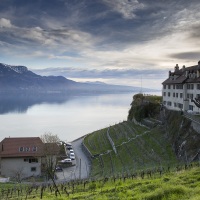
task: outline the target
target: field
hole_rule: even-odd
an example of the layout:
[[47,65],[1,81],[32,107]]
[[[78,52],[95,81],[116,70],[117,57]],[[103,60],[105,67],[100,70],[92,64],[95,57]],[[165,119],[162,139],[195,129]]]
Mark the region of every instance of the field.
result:
[[[177,165],[178,161],[164,133],[163,127],[157,125],[155,128],[149,129],[143,126],[136,125],[132,122],[128,121],[123,122],[115,125],[108,128],[97,131],[89,135],[85,138],[84,143],[90,151],[94,158],[92,161],[92,166],[91,177],[93,178],[108,177],[126,173],[129,174],[134,173],[141,170],[153,170],[158,169],[162,170],[165,168],[173,167]],[[109,136],[112,140],[114,147],[109,140]]]
[[43,200],[52,199],[60,200],[71,199],[91,199],[97,200],[106,199],[113,199],[152,200],[199,200],[200,198],[200,170],[199,163],[193,163],[193,166],[179,166],[179,168],[170,169],[169,171],[163,171],[162,175],[158,171],[154,171],[151,175],[145,173],[144,176],[140,173],[136,174],[133,176],[126,176],[124,175],[116,177],[104,178],[97,180],[91,180],[73,181],[68,183],[58,184],[58,190],[50,184],[48,185],[36,186],[38,185],[12,185],[0,184],[0,199],[11,199],[15,200],[20,199],[45,199]]
[[[151,121],[156,124],[150,129],[145,126],[137,125],[129,120],[92,133],[87,135],[84,140],[84,144],[89,150],[92,156],[92,166],[89,180],[76,180],[62,183],[57,181],[56,186],[51,183],[46,183],[38,184],[33,182],[30,184],[0,184],[0,199],[20,200],[23,199],[56,199],[60,200],[69,199],[90,199],[94,200],[109,199],[122,199],[145,200],[196,200],[200,200],[200,162],[186,163],[178,161],[170,143],[171,135],[168,134],[162,125],[159,125],[155,119]],[[178,130],[170,129],[173,136]],[[174,120],[173,119],[169,127],[174,127],[172,125]]]

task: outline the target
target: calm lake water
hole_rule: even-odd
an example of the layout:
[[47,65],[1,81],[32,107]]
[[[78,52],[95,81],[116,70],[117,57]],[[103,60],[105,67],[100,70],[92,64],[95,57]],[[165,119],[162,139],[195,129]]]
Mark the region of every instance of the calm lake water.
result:
[[63,98],[61,100],[56,98],[47,100],[41,99],[37,101],[36,99],[32,100],[25,98],[18,100],[5,100],[0,103],[0,140],[6,137],[37,137],[42,135],[42,134],[50,132],[58,135],[61,140],[67,141],[71,141],[96,130],[104,128],[127,119],[128,113],[132,100],[133,92],[128,94],[111,94],[95,96],[82,96]]

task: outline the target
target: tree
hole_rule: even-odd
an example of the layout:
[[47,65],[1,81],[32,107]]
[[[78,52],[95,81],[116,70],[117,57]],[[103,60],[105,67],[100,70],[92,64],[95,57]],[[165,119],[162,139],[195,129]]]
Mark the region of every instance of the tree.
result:
[[20,167],[12,171],[13,175],[13,176],[19,184],[20,183],[21,183],[22,178],[24,177],[24,172],[23,174],[24,168],[22,167]]
[[58,144],[60,140],[58,136],[51,133],[46,133],[41,136],[41,140],[42,140],[44,144],[43,153],[43,161],[47,178],[48,180],[49,178],[51,179],[53,183],[55,188],[56,188],[56,194],[57,192],[61,195],[56,184],[54,180],[55,175],[55,171],[57,163],[57,157],[59,153],[59,148]]
[[140,122],[143,119],[149,117],[154,117],[159,113],[160,109],[160,104],[162,100],[162,97],[158,96],[148,95],[144,95],[140,93],[139,94],[135,94],[133,97],[133,100],[131,104],[131,107],[128,114],[128,120],[132,120],[135,119]]
[[43,166],[44,166],[47,177],[47,178],[51,178],[51,175],[54,179],[56,165],[57,163],[57,157],[59,153],[59,148],[58,144],[60,140],[58,136],[55,134],[50,133],[46,133],[42,135],[41,136],[41,140],[42,140],[44,144],[43,151]]

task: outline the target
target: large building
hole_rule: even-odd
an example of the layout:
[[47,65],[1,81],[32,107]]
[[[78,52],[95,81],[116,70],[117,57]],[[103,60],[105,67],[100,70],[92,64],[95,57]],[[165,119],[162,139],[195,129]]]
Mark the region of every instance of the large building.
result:
[[200,99],[200,60],[197,65],[188,67],[183,66],[182,68],[179,68],[178,64],[174,67],[174,72],[169,71],[169,77],[162,83],[163,85],[163,89],[162,93],[163,99],[163,103],[168,109],[177,110],[187,111],[190,110],[194,112],[200,112],[200,108],[198,106],[198,99]]

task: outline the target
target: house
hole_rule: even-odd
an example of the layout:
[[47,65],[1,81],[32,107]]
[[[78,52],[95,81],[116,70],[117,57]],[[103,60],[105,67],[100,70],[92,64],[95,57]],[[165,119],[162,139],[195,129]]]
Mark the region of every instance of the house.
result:
[[169,71],[169,75],[167,79],[162,83],[163,85],[162,95],[163,97],[163,103],[168,109],[188,111],[189,110],[195,112],[199,112],[199,110],[200,104],[197,102],[200,102],[200,60],[197,65],[186,67],[184,66],[180,69],[177,63],[174,69],[174,72]]
[[23,177],[37,176],[41,175],[42,165],[42,160],[44,144],[40,138],[38,137],[20,137],[18,138],[7,138],[3,139],[0,143],[0,175],[7,177],[14,177],[18,179],[25,178]]

